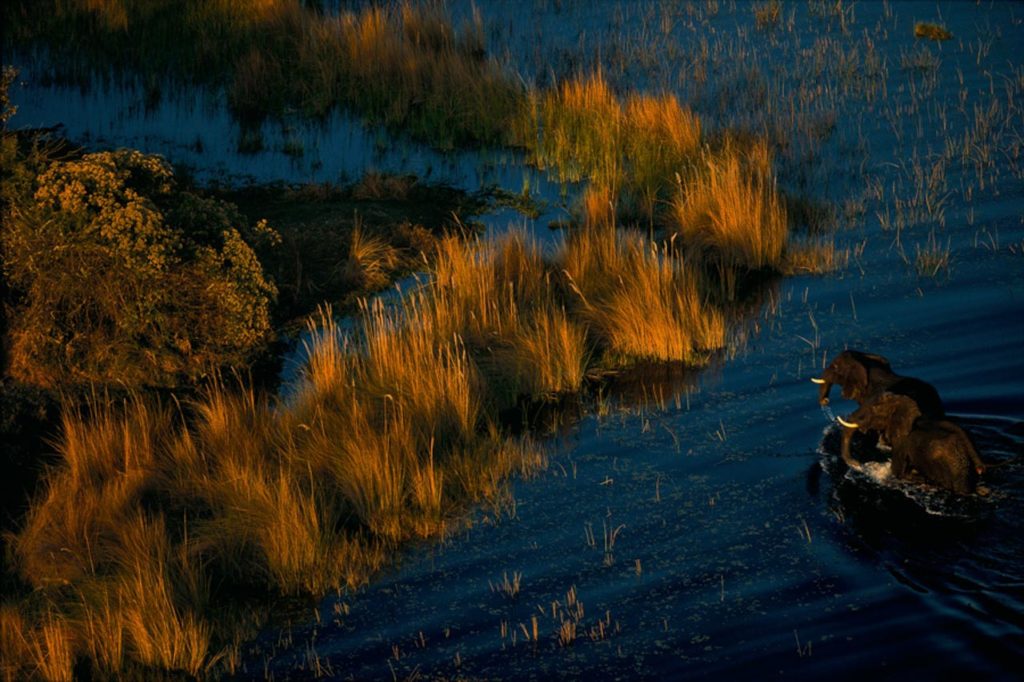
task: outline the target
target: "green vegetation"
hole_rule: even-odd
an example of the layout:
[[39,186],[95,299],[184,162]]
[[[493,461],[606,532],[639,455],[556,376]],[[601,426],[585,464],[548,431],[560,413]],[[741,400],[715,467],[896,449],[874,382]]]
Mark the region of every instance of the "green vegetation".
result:
[[635,94],[625,98],[618,97],[599,73],[590,77],[570,80],[551,90],[533,96],[532,115],[523,121],[525,145],[533,151],[535,162],[542,167],[551,167],[564,182],[588,179],[596,190],[607,191],[618,215],[626,219],[652,221],[660,206],[672,192],[676,175],[693,165],[700,154],[702,144],[701,121],[672,95],[654,97]]

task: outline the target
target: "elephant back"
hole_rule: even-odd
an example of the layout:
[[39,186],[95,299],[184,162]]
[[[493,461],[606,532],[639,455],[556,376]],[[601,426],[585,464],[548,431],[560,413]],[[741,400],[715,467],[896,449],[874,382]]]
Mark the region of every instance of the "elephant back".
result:
[[938,420],[945,417],[945,408],[937,391],[931,384],[913,377],[896,377],[894,381],[883,388],[887,392],[908,397],[916,403],[923,417],[932,420]]

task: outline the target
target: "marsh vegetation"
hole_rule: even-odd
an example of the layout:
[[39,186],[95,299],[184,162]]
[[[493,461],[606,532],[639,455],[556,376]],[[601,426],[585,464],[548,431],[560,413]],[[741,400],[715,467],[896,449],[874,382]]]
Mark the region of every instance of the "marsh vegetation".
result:
[[[750,339],[773,371],[732,387],[779,424],[789,418],[772,405],[834,348],[884,328],[889,309],[855,286],[851,262],[872,287],[939,297],[964,262],[1002,263],[1019,240],[1020,224],[991,219],[993,198],[1020,179],[1021,71],[1013,62],[986,82],[977,73],[1006,37],[909,21],[890,3],[866,8],[852,3],[615,3],[585,11],[580,3],[541,3],[540,16],[580,28],[573,41],[527,28],[505,8],[401,2],[342,12],[278,0],[260,3],[64,2],[52,12],[13,2],[3,10],[15,47],[54,82],[82,85],[108,78],[141,85],[151,108],[183,88],[202,87],[225,101],[254,152],[265,121],[327,120],[339,107],[384,130],[377,140],[416,140],[441,151],[506,149],[559,184],[563,231],[551,238],[521,226],[484,234],[472,223],[496,197],[536,206],[529,185],[489,194],[432,186],[407,175],[370,171],[348,187],[331,182],[260,188],[198,188],[157,157],[134,151],[81,150],[63,157],[5,135],[3,243],[8,377],[68,391],[52,441],[57,457],[8,540],[13,586],[0,611],[5,678],[144,675],[160,671],[202,676],[272,674],[279,664],[318,674],[400,674],[416,675],[420,659],[441,675],[459,676],[464,656],[478,655],[470,674],[490,675],[526,646],[544,667],[555,657],[577,672],[643,658],[646,645],[667,638],[694,660],[714,659],[703,612],[678,601],[684,593],[766,633],[758,601],[779,602],[756,588],[775,579],[742,558],[761,524],[731,509],[752,504],[785,576],[820,570],[813,551],[843,535],[804,505],[768,502],[774,485],[737,466],[765,448],[726,390],[690,410],[702,367],[750,367]],[[360,646],[349,604],[386,603],[374,585],[400,583],[403,567],[380,577],[418,539],[444,548],[481,532],[513,533],[519,524],[544,523],[553,498],[573,529],[536,531],[547,543],[581,550],[553,566],[523,540],[507,540],[554,576],[540,581],[525,558],[488,569],[491,620],[466,627],[498,636],[499,645],[447,646],[454,628]],[[581,471],[562,457],[535,485],[535,519],[522,522],[509,480],[545,472],[551,457],[542,411],[563,428],[610,433],[628,462],[584,451]],[[280,600],[337,594],[330,613],[319,607],[298,664],[287,647],[250,645]],[[276,396],[245,370],[308,315],[302,371]],[[323,617],[354,643],[333,663],[314,648]],[[650,608],[607,603],[625,575]],[[782,427],[767,447],[790,451],[784,437],[820,440],[817,429]],[[287,134],[277,153],[301,160],[304,143]],[[418,273],[388,298],[367,298],[408,273]],[[997,427],[982,422],[996,451],[1012,447]],[[812,656],[810,634],[793,630],[801,660]],[[697,572],[673,583],[678,556]],[[954,226],[966,222],[974,229],[970,252]],[[846,507],[831,505],[825,517],[842,526]],[[666,552],[639,550],[633,532]],[[827,649],[829,638],[818,630],[813,653]],[[678,536],[705,544],[701,559]],[[708,468],[707,452],[735,479]],[[470,524],[482,515],[505,526]],[[667,456],[645,464],[646,449]],[[716,522],[736,541],[717,538]]]

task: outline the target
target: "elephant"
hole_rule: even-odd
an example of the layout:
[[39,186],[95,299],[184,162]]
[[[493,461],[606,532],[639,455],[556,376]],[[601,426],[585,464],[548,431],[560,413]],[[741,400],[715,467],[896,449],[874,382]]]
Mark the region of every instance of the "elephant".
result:
[[849,466],[856,468],[862,467],[850,454],[849,444],[854,431],[879,430],[892,446],[892,474],[898,478],[908,478],[912,468],[916,469],[926,480],[959,494],[970,494],[976,491],[979,476],[984,473],[985,467],[968,435],[958,426],[949,420],[924,417],[916,401],[905,395],[884,392],[866,402],[847,419],[839,419],[843,426],[842,457]]
[[902,376],[893,372],[889,360],[880,355],[853,350],[845,350],[835,357],[824,371],[821,378],[812,378],[813,382],[819,385],[819,403],[826,406],[829,402],[829,394],[833,384],[839,384],[842,397],[853,400],[861,405],[883,392],[908,396],[917,404],[922,415],[931,419],[941,419],[945,417],[945,409],[936,389],[930,384],[917,378]]

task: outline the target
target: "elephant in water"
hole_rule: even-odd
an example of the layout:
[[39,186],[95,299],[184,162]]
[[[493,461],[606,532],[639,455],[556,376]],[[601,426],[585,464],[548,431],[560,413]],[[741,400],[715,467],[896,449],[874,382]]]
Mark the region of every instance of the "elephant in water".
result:
[[833,384],[840,385],[842,397],[853,400],[861,405],[884,392],[907,396],[916,403],[922,415],[931,419],[942,419],[945,415],[944,407],[936,389],[930,384],[917,378],[902,376],[894,373],[888,360],[884,356],[853,350],[846,350],[836,356],[823,372],[821,378],[812,378],[813,383],[819,384],[819,403],[826,406],[829,402],[829,394]]
[[913,399],[905,395],[884,392],[865,403],[846,420],[839,419],[843,426],[842,457],[854,469],[862,465],[851,457],[849,445],[854,430],[879,430],[892,446],[892,474],[899,478],[907,478],[914,468],[927,480],[939,486],[960,494],[972,494],[977,489],[978,477],[985,471],[985,467],[968,435],[958,426],[949,420],[924,418],[918,405]]

